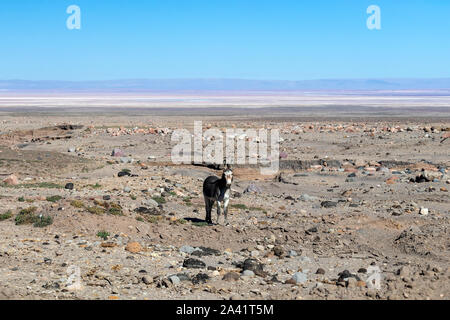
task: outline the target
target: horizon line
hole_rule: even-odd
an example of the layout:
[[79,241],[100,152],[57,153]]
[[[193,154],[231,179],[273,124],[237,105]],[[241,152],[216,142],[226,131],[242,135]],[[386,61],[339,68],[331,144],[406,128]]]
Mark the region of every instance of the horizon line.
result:
[[292,82],[313,81],[334,81],[364,80],[450,80],[450,75],[446,77],[375,77],[341,78],[315,78],[291,80],[288,79],[254,78],[226,77],[185,77],[155,78],[119,78],[83,80],[54,79],[30,79],[18,78],[0,79],[1,82],[8,81],[17,81],[40,82],[46,82],[50,81],[57,82],[94,82],[117,81],[127,81],[134,80],[132,81],[147,80],[216,80],[233,80],[256,81]]

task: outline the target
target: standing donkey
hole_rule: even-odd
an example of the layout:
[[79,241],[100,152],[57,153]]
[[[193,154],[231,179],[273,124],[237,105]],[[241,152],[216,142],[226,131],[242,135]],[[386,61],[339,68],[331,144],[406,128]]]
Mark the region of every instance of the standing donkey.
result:
[[210,176],[206,178],[203,184],[203,193],[205,202],[206,210],[206,222],[212,225],[211,212],[214,202],[217,202],[217,224],[219,224],[219,220],[221,212],[223,206],[224,219],[224,223],[228,224],[227,216],[228,210],[228,205],[231,193],[231,184],[233,180],[233,172],[230,165],[226,165],[220,179],[215,176]]

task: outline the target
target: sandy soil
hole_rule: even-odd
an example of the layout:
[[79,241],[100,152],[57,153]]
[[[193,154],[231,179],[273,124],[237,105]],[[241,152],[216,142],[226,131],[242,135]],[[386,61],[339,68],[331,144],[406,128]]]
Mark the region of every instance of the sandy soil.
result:
[[[0,113],[0,294],[3,299],[450,299],[449,233],[450,201],[449,193],[450,139],[444,139],[450,130],[449,107],[440,111],[424,109],[413,115],[408,109],[370,109],[338,108],[337,114],[326,108],[310,110],[306,108],[272,109],[264,114],[244,108],[233,110],[230,114],[194,109],[90,109],[89,114],[81,109],[21,109],[3,106]],[[204,225],[205,214],[201,188],[204,177],[222,173],[206,166],[174,165],[170,162],[171,132],[178,128],[192,129],[194,120],[202,120],[205,128],[264,128],[281,130],[283,158],[279,175],[261,176],[257,167],[236,166],[229,217],[230,225]],[[370,286],[371,270],[380,269],[380,289]],[[1,182],[11,175],[17,176],[18,185]],[[20,224],[27,208],[32,218],[30,223]],[[124,152],[120,158],[110,155],[115,148]],[[73,189],[64,189],[67,183],[73,183]],[[128,174],[117,176],[124,168]],[[101,230],[109,233],[101,239]],[[43,227],[48,218],[53,223]],[[204,264],[189,259],[200,259]]]

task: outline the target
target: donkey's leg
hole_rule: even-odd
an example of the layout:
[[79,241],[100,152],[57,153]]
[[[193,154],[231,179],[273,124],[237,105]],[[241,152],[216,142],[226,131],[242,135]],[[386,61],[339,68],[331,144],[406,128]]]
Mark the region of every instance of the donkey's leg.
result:
[[224,214],[224,224],[227,225],[228,225],[228,217],[227,219],[228,209],[229,199],[225,199],[224,202],[223,210]]
[[205,197],[205,202],[206,216],[205,221],[209,223],[212,223],[211,214],[212,204],[211,200]]
[[222,206],[220,201],[217,201],[217,224],[220,224],[220,220],[221,208]]

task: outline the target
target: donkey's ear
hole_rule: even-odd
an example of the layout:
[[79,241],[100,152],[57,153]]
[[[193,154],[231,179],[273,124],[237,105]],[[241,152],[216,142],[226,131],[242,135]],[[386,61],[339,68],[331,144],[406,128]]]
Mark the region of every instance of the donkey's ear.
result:
[[231,170],[231,166],[232,165],[228,164],[227,163],[226,168]]

